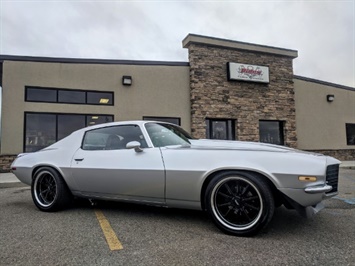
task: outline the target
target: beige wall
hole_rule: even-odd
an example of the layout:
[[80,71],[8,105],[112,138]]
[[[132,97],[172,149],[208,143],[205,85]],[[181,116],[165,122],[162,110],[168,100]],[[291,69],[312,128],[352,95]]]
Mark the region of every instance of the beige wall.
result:
[[[298,140],[298,148],[309,150],[344,149],[352,149],[355,147],[346,145],[346,138],[345,123],[355,123],[355,91],[339,88],[313,82],[297,79],[294,80],[296,111],[296,124]],[[335,99],[332,103],[327,102],[326,97],[329,93],[335,95]]]
[[[120,65],[47,63],[4,61],[3,66],[3,77],[1,154],[15,154],[23,152],[24,126],[24,111],[40,112],[97,114],[113,114],[115,121],[124,120],[142,119],[142,116],[155,116],[180,117],[182,126],[190,132],[191,127],[190,122],[191,117],[190,106],[190,79],[188,66]],[[354,146],[346,145],[345,123],[355,123],[355,91],[340,88],[294,78],[297,142],[297,148],[311,150],[339,150],[354,149]],[[56,104],[25,102],[25,86],[36,86],[75,89],[113,91],[115,96],[115,106],[76,105],[72,104]],[[122,75],[131,75],[133,79],[133,85],[128,87],[122,85]],[[335,94],[335,101],[330,104],[326,101],[326,94]]]
[[[15,154],[23,152],[24,128],[24,112],[28,111],[41,112],[97,114],[113,114],[115,121],[140,119],[144,116],[180,117],[182,126],[189,131],[190,127],[190,102],[189,79],[189,66],[124,65],[82,64],[48,63],[4,61],[3,66],[3,86],[1,154]],[[73,89],[114,91],[115,106],[76,105],[72,104],[56,104],[25,102],[25,86],[36,86]],[[122,86],[122,75],[131,75],[133,80],[132,86]]]

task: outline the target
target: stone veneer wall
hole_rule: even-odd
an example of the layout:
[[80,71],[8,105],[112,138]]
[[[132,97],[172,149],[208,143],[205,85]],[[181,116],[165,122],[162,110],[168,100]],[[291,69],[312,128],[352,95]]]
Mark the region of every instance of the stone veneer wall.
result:
[[307,151],[324,154],[325,155],[331,156],[341,161],[354,161],[355,159],[355,149],[347,149],[343,150],[307,150]]
[[[236,139],[246,141],[259,141],[259,120],[279,120],[284,121],[284,137],[286,146],[297,147],[293,74],[292,58],[284,56],[223,48],[195,43],[188,45],[190,68],[191,108],[191,132],[194,137],[199,138],[206,138],[205,118],[215,118],[234,119],[236,122]],[[234,81],[227,81],[227,62],[232,62],[265,66],[269,66],[270,80],[269,84]]]
[[18,155],[0,155],[0,173],[10,172],[10,167],[12,163],[17,156]]

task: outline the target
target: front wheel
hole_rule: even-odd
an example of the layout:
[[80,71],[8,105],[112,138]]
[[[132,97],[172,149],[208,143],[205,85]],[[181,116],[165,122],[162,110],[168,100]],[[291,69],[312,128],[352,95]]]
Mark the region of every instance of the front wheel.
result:
[[206,199],[206,207],[215,224],[224,232],[238,236],[251,236],[256,234],[265,227],[271,220],[273,216],[275,206],[273,196],[268,184],[258,176],[250,173],[235,171],[219,173],[210,183],[207,188]]
[[71,194],[68,188],[63,179],[58,172],[51,168],[47,167],[43,167],[35,172],[31,187],[31,192],[33,200],[38,209],[42,211],[52,212],[63,208],[67,206],[71,199]]

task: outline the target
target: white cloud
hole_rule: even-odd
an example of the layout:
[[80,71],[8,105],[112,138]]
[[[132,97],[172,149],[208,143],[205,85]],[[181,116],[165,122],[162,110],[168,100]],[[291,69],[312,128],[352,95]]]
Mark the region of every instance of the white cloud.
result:
[[0,54],[8,54],[83,58],[101,58],[180,61],[187,61],[187,50],[182,48],[182,40],[188,33],[192,33],[299,50],[299,56],[294,62],[295,74],[355,87],[354,52],[355,48],[354,1],[185,1],[15,1],[1,0],[0,19]]

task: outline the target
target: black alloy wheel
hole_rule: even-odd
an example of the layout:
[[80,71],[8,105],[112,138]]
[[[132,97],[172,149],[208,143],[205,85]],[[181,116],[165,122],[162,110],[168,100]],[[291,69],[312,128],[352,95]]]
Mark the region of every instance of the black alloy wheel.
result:
[[71,194],[68,188],[63,179],[57,171],[51,168],[47,167],[43,167],[35,172],[31,188],[31,192],[33,200],[38,209],[42,211],[56,211],[65,207],[68,205],[71,199]]
[[212,181],[207,188],[206,199],[206,207],[214,222],[221,230],[232,235],[243,236],[250,236],[254,235],[264,228],[271,221],[274,211],[274,201],[271,190],[266,182],[258,176],[250,173],[234,171],[232,172],[225,172],[217,175]]

